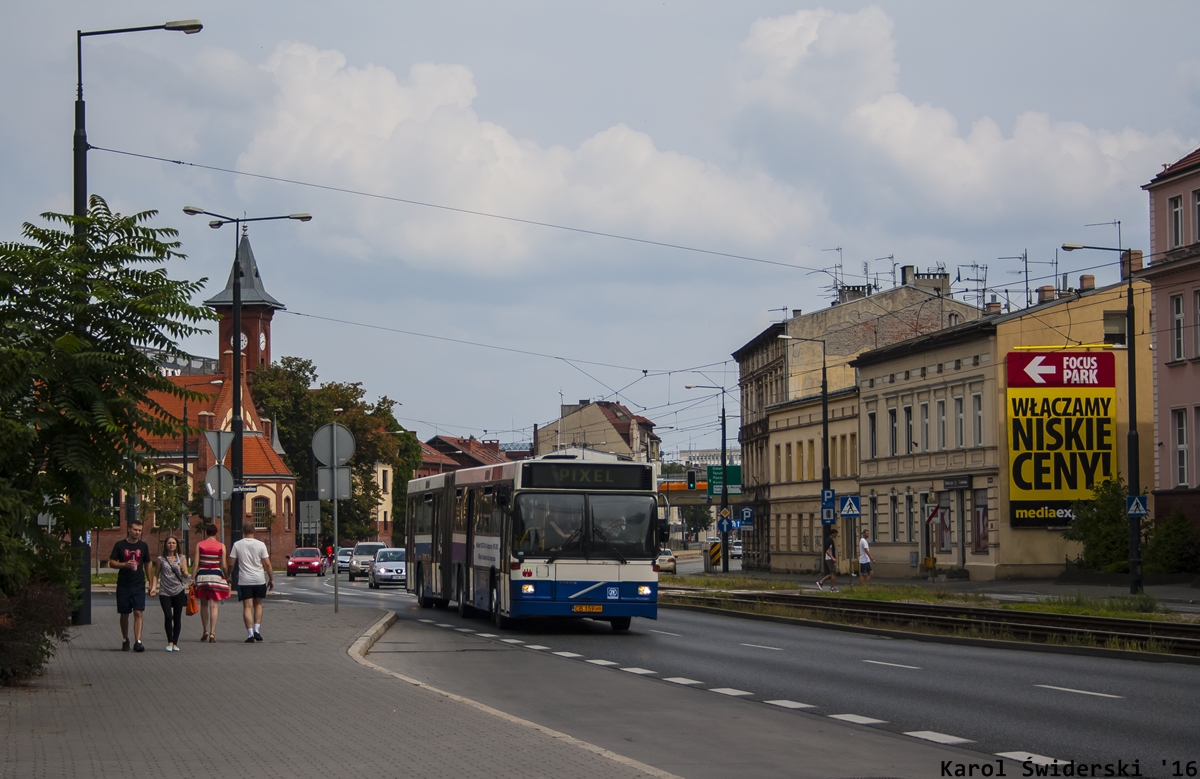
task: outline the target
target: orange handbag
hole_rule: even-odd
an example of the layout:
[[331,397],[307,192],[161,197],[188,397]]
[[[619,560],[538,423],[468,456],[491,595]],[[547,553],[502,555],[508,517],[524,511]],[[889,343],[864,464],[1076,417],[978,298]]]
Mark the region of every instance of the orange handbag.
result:
[[198,602],[195,593],[194,585],[189,585],[188,590],[188,595],[186,607],[186,614],[189,616],[194,615],[199,612]]

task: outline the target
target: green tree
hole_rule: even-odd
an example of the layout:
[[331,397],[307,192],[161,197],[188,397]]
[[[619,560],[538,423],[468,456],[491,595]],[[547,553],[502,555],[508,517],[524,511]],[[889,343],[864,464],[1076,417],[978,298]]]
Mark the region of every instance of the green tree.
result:
[[704,505],[690,505],[680,507],[680,515],[687,533],[698,535],[705,532],[713,523],[711,507]]
[[[1115,479],[1107,479],[1094,487],[1092,499],[1075,502],[1072,508],[1074,517],[1069,526],[1062,534],[1064,538],[1083,543],[1083,565],[1091,570],[1119,573],[1128,572],[1129,550],[1129,526],[1126,514],[1126,486],[1119,476]],[[1144,524],[1142,530],[1144,536],[1145,528]]]
[[673,475],[683,475],[688,469],[683,463],[671,463],[665,462],[660,464],[660,472],[662,476]]
[[1200,531],[1186,515],[1181,506],[1177,506],[1164,520],[1156,522],[1144,555],[1146,573],[1176,574],[1181,573],[1200,573]]
[[[14,600],[40,587],[71,593],[77,564],[67,545],[71,537],[112,521],[99,513],[113,488],[150,487],[154,451],[147,439],[180,434],[181,424],[156,402],[155,395],[199,398],[163,377],[149,350],[182,356],[176,345],[181,338],[202,332],[201,323],[216,318],[212,311],[189,302],[205,283],[172,280],[164,265],[183,258],[174,229],[149,226],[154,210],[127,216],[112,213],[103,199],[93,195],[86,218],[44,213],[48,225],[23,224],[24,242],[0,243],[0,610],[12,614],[39,613],[14,606]],[[66,625],[57,620],[34,632],[44,642],[18,674],[36,672]],[[53,516],[53,526],[43,528],[35,520],[40,513]],[[74,225],[82,224],[82,234],[74,235]]]

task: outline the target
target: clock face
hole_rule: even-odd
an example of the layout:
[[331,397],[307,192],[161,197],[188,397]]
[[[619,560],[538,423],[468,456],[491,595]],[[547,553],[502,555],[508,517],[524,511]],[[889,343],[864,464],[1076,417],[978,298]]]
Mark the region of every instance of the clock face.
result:
[[[249,339],[247,335],[243,332],[240,339],[240,348],[244,351],[248,345]],[[233,339],[231,335],[231,346]]]
[[260,350],[266,350],[267,338],[265,333],[260,333],[258,341]]

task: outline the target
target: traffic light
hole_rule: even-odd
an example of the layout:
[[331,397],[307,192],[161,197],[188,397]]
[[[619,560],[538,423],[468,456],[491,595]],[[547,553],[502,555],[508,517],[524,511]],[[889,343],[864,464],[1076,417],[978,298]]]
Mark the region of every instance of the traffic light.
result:
[[687,486],[688,490],[696,490],[697,486],[697,472],[694,470],[687,470]]

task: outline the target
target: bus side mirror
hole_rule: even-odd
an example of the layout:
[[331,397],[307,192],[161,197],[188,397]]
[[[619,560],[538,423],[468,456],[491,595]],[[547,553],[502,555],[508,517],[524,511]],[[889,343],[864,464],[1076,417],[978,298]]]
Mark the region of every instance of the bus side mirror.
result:
[[510,500],[510,492],[506,489],[501,489],[497,491],[496,500],[497,505],[503,508],[508,507]]

